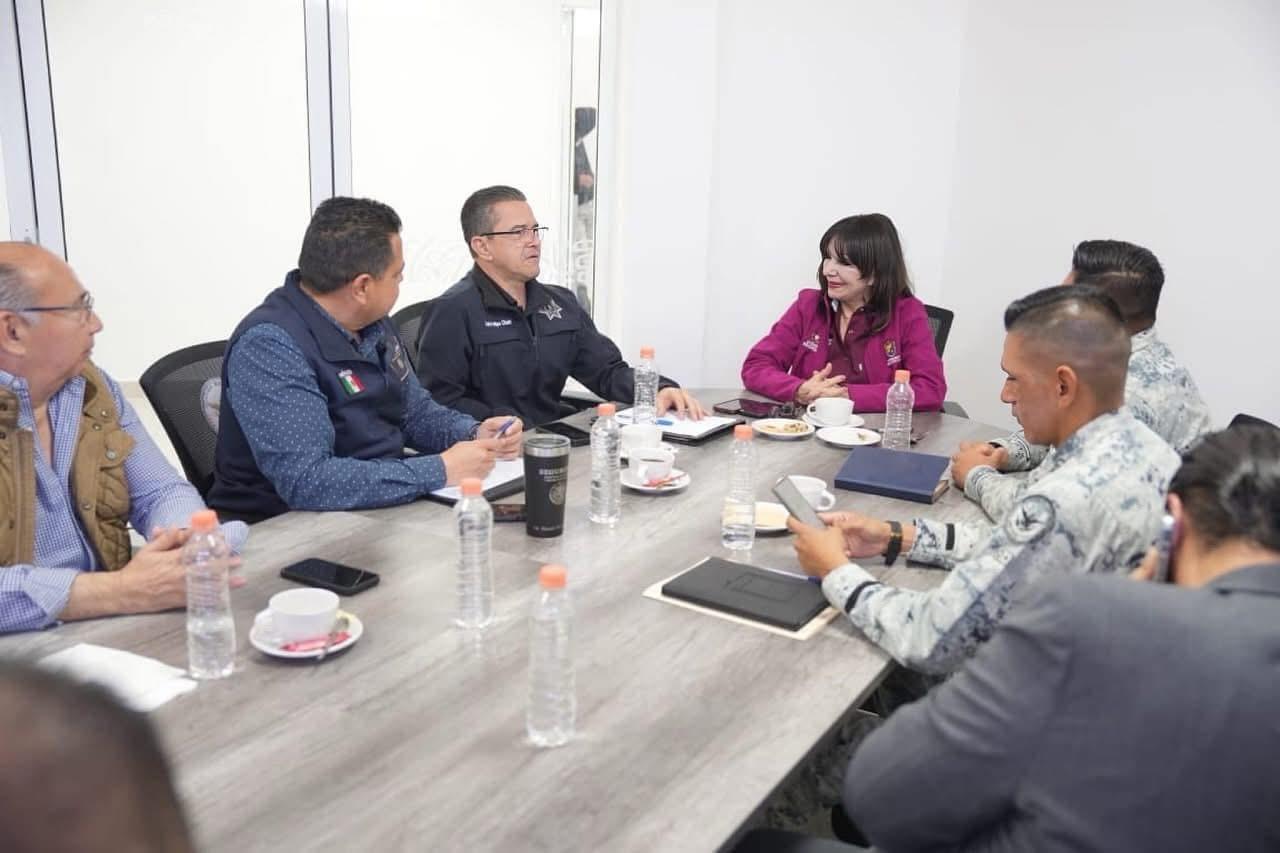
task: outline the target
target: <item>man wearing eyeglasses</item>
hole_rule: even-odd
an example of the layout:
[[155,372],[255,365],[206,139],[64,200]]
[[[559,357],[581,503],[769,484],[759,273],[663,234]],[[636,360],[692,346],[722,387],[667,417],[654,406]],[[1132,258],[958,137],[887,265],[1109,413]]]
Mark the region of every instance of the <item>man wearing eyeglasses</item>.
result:
[[[95,335],[103,328],[91,298],[67,263],[44,249],[24,243],[2,242],[0,246],[0,633],[44,628],[65,620],[178,608],[185,605],[185,574],[179,558],[189,516],[204,506],[196,490],[175,471],[147,434],[116,382],[90,360]],[[149,543],[133,555],[127,524],[150,535]],[[243,524],[232,524],[226,530],[233,547],[243,543],[247,531]]]
[[[517,414],[531,426],[561,418],[560,393],[570,375],[603,399],[627,402],[634,398],[633,372],[616,345],[600,332],[569,290],[538,282],[543,236],[548,229],[539,225],[523,193],[509,186],[492,186],[473,193],[462,206],[461,219],[463,234],[475,263],[471,271],[435,301],[419,332],[417,370],[421,381],[439,401],[479,418]],[[701,404],[669,378],[659,378],[658,413],[670,410],[699,420],[706,413]]]

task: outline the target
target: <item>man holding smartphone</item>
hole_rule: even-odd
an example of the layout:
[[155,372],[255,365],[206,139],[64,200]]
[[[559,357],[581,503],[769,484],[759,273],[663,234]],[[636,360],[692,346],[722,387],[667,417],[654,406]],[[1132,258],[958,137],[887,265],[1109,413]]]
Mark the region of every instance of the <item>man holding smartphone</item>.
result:
[[[497,416],[481,421],[437,403],[419,382],[388,313],[398,298],[405,265],[397,213],[386,205],[372,200],[334,197],[318,206],[303,238],[298,269],[235,329],[224,362],[214,484],[208,500],[223,514],[255,521],[291,510],[340,510],[401,504],[467,477],[485,477],[499,458],[516,458],[521,447],[521,425]],[[420,455],[405,456],[406,446]]]
[[[1187,453],[1169,488],[1168,507],[1174,522],[1170,586],[1111,577],[1052,577],[1032,586],[992,638],[960,672],[921,701],[901,709],[861,744],[844,778],[844,808],[878,849],[1276,850],[1280,845],[1280,730],[1274,718],[1280,703],[1280,456],[1280,429],[1244,425],[1209,435]],[[1153,548],[1140,573],[1150,574],[1157,559]]]
[[[1046,573],[1112,573],[1131,570],[1157,534],[1166,486],[1179,460],[1164,441],[1122,408],[1129,340],[1115,303],[1093,287],[1048,287],[1013,303],[1005,314],[1007,334],[1001,366],[1007,375],[1001,395],[1030,438],[1057,448],[995,521],[948,524],[922,519],[907,523],[881,521],[850,512],[824,516],[831,527],[798,529],[796,548],[802,567],[823,580],[824,592],[865,634],[905,666],[933,675],[953,672],[994,630],[1022,584]],[[879,555],[891,564],[899,555],[950,570],[939,587],[924,592],[885,585],[849,559]]]

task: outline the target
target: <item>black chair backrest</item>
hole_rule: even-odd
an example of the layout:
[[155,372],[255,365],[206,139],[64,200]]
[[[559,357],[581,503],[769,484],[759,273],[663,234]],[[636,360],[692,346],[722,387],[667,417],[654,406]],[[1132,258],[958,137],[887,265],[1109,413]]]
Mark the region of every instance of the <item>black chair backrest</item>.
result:
[[202,392],[209,379],[220,379],[227,340],[191,346],[162,357],[141,376],[140,384],[177,454],[188,479],[205,498],[212,484],[217,434],[206,417],[202,402]]
[[1243,413],[1238,413],[1232,420],[1229,425],[1231,427],[1249,425],[1268,426],[1277,429],[1276,425],[1258,417]]
[[391,318],[397,328],[402,341],[409,355],[411,361],[416,369],[418,358],[418,337],[427,312],[434,300],[428,300],[410,305],[396,312]]
[[933,336],[936,349],[940,358],[942,357],[945,349],[954,317],[954,313],[948,309],[925,304],[926,311]]

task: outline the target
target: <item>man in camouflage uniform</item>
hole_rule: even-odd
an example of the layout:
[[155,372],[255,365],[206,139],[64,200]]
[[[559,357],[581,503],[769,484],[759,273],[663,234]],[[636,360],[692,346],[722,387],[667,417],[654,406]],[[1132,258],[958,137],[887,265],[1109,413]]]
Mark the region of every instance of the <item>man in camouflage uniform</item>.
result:
[[[1148,428],[1121,408],[1130,341],[1114,303],[1094,287],[1044,289],[1012,304],[1006,313],[1007,336],[1001,365],[1008,376],[1002,394],[1030,441],[1054,447],[1017,492],[991,508],[995,522],[948,524],[920,519],[906,525],[869,519],[856,513],[836,513],[825,532],[801,527],[795,545],[803,568],[823,579],[824,594],[868,636],[904,665],[925,673],[951,673],[991,633],[1020,585],[1047,571],[1118,572],[1135,566],[1156,536],[1168,482],[1178,465],[1178,456]],[[889,563],[901,552],[910,559],[951,569],[941,586],[926,592],[890,588],[847,559],[884,554]],[[982,479],[1000,476],[992,467],[976,467],[966,477],[980,493]]]
[[[847,614],[855,625],[902,664],[923,674],[942,675],[955,671],[992,634],[1020,587],[1046,572],[1119,572],[1136,565],[1156,537],[1168,483],[1179,463],[1176,452],[1121,407],[1130,340],[1114,302],[1093,286],[1046,288],[1012,304],[1005,315],[1007,334],[1001,366],[1007,375],[1002,394],[1031,441],[1055,447],[991,522],[949,524],[921,519],[901,525],[847,512],[824,515],[829,526],[822,531],[791,521],[799,561],[808,573],[823,578],[823,591],[830,602]],[[761,822],[781,829],[814,828],[818,810],[838,803],[843,769],[872,722],[861,712],[843,724],[832,745],[820,749],[804,770],[765,808]],[[903,590],[882,583],[849,559],[883,554],[888,565],[900,554],[950,570],[940,586],[928,591]],[[977,479],[1000,475],[987,466],[968,473]]]
[[[1071,270],[1063,284],[1092,284],[1104,290],[1119,306],[1132,341],[1125,387],[1125,407],[1180,454],[1212,428],[1208,409],[1188,371],[1178,363],[1169,347],[1158,338],[1153,325],[1165,274],[1151,251],[1122,241],[1098,240],[1081,242],[1074,251]],[[989,466],[1001,472],[1021,472],[1035,469],[1049,454],[1049,447],[1029,442],[1021,430],[1005,438],[988,443],[964,444],[953,459],[953,470],[968,496],[981,504],[990,517],[997,518],[1025,483],[1018,477],[967,477],[976,466]]]

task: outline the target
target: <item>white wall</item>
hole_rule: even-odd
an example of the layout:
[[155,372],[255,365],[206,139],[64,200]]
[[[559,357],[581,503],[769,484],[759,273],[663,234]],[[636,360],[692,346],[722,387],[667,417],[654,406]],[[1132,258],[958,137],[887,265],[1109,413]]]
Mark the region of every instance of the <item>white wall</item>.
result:
[[1002,308],[1014,297],[1062,279],[1075,241],[1106,236],[1147,244],[1165,262],[1168,278],[1159,329],[1197,377],[1220,423],[1242,408],[1280,422],[1280,400],[1264,327],[1280,308],[1270,272],[1280,261],[1273,204],[1280,191],[1275,151],[1280,150],[1280,7],[1268,0],[1235,0],[1222,4],[1088,1],[1068,7],[995,0],[898,3],[798,0],[783,7],[755,0],[687,4],[622,0],[618,80],[620,198],[610,283],[619,292],[607,322],[629,351],[642,341],[657,345],[662,367],[688,384],[736,385],[742,357],[817,269],[816,239],[831,221],[848,213],[881,210],[896,220],[921,297],[957,311],[946,359],[951,394],[981,420],[1012,423],[998,398]]
[[136,379],[153,360],[182,346],[227,337],[237,322],[295,265],[302,232],[310,214],[302,5],[284,0],[225,0],[216,4],[159,4],[145,0],[93,3],[47,0],[45,8],[68,258],[87,288],[94,292],[105,327],[97,339],[95,360],[121,380]]
[[1082,239],[1119,238],[1147,245],[1167,270],[1157,329],[1192,372],[1220,424],[1243,409],[1280,423],[1280,395],[1271,334],[1280,305],[1274,272],[1280,265],[1275,206],[1280,193],[1280,5],[1268,0],[1237,0],[1218,4],[1084,1],[1070,5],[974,0],[962,69],[962,101],[943,301],[958,312],[946,359],[952,393],[977,417],[991,421],[1007,410],[999,401],[1000,314],[1007,302],[1031,289],[1060,281],[1069,266],[1072,245]]
[[566,235],[560,212],[572,180],[565,169],[567,82],[562,77],[561,9],[558,0],[440,0],[429,3],[406,3],[401,0],[371,0],[349,4],[353,186],[356,195],[370,196],[391,204],[403,218],[407,270],[399,307],[438,295],[469,269],[472,263],[459,224],[460,207],[471,192],[492,184],[510,184],[525,192],[540,223],[554,228],[543,243],[543,281],[561,282]]
[[0,139],[0,240],[11,240],[6,181],[3,140]]

